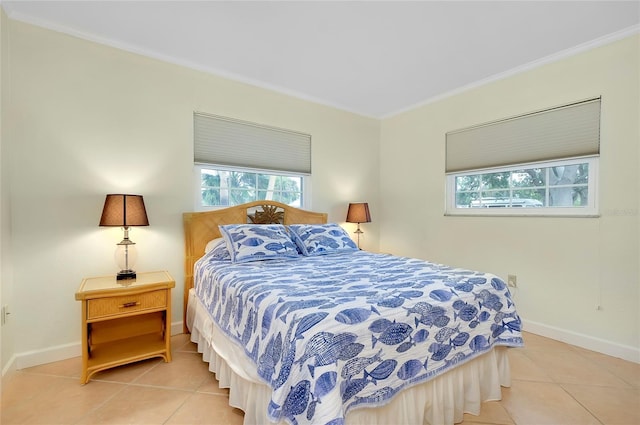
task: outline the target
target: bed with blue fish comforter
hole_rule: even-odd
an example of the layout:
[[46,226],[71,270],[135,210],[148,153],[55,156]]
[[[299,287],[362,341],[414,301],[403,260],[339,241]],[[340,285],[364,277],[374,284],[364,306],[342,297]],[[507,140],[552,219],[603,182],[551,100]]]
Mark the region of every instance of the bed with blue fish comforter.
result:
[[433,379],[478,357],[498,346],[518,347],[523,345],[520,320],[506,284],[494,275],[459,269],[409,258],[351,250],[328,255],[300,256],[262,261],[238,262],[210,253],[198,260],[194,269],[196,295],[218,330],[227,336],[253,366],[255,374],[270,390],[265,417],[274,422],[338,425],[345,423],[346,413],[358,408],[386,405],[401,391]]

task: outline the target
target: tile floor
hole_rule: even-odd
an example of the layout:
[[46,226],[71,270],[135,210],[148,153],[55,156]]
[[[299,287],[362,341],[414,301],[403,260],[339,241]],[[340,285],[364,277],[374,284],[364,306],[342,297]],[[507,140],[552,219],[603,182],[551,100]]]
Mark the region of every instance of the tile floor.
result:
[[[2,385],[0,421],[1,425],[20,424],[201,424],[232,425],[242,423],[243,413],[227,405],[227,391],[219,386],[186,334],[172,337],[173,361],[169,363],[154,359],[95,374],[89,385],[82,386],[79,382],[81,359],[75,358],[13,372],[3,378]],[[525,332],[525,348],[511,349],[509,353],[512,370],[512,387],[503,389],[502,401],[485,403],[479,416],[465,414],[463,425],[493,424],[498,425],[578,425],[597,424],[640,425],[640,365],[579,348]]]

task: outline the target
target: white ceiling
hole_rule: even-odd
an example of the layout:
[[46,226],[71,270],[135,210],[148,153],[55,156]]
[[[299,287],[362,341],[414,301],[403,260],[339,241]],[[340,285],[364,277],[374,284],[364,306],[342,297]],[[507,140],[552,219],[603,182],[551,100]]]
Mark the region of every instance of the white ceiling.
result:
[[329,1],[27,1],[2,1],[9,17],[142,54],[264,87],[371,117],[385,117],[450,94],[638,32],[640,19],[640,1]]

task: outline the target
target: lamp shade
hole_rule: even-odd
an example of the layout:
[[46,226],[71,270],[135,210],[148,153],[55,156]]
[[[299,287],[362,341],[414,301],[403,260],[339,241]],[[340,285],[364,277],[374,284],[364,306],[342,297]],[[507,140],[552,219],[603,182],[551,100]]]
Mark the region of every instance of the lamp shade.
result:
[[142,195],[114,194],[108,194],[106,197],[102,214],[99,226],[116,226],[120,227],[139,226],[148,226],[149,223]]
[[356,223],[366,223],[371,222],[371,218],[369,210],[368,203],[350,203],[348,209],[347,217],[345,222]]

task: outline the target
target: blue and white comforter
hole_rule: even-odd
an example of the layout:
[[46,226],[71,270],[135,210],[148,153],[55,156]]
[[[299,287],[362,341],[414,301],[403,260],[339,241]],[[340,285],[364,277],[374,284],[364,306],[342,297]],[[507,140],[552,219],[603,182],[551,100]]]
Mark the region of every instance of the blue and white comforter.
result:
[[268,416],[274,421],[285,419],[291,423],[342,424],[347,411],[358,406],[375,406],[384,404],[402,389],[430,379],[497,346],[522,346],[521,323],[506,284],[496,276],[429,263],[421,260],[355,251],[338,254],[236,264],[207,255],[196,263],[196,292],[221,330],[243,347],[246,354],[256,366],[258,374],[273,390]]

